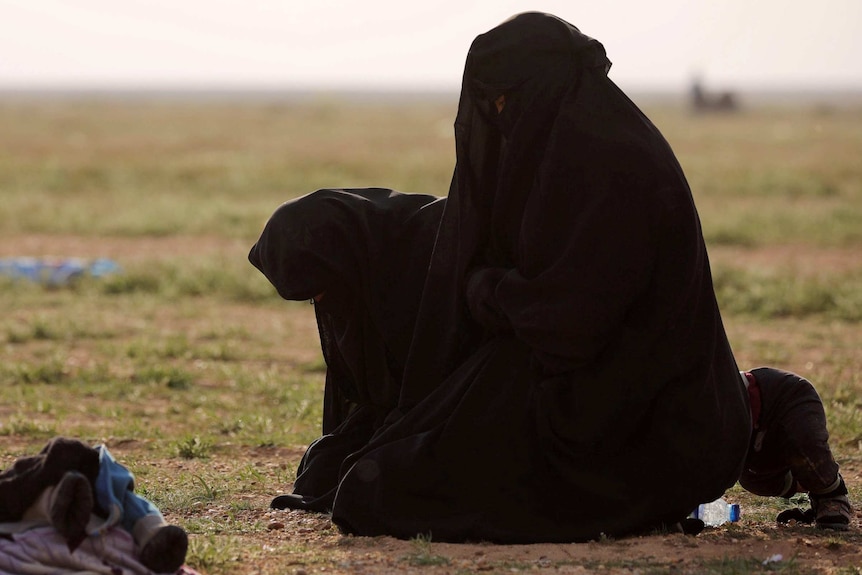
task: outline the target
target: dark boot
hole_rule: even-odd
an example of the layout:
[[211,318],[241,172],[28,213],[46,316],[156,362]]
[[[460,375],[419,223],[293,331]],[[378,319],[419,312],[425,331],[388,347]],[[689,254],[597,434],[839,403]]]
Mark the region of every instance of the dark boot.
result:
[[186,532],[180,527],[173,525],[164,525],[158,529],[141,550],[140,557],[140,562],[155,573],[175,573],[184,564],[188,546],[188,537]]
[[819,498],[812,498],[812,508],[815,512],[815,523],[818,528],[836,530],[848,530],[852,516],[852,509],[847,494],[838,496]]
[[74,550],[86,538],[86,527],[90,519],[94,504],[91,484],[83,474],[73,471],[64,474],[54,490],[49,509],[49,517],[52,524],[66,539],[70,549]]
[[848,496],[848,491],[842,477],[839,474],[839,486],[826,494],[810,494],[811,503],[815,518],[815,523],[818,528],[836,530],[848,530],[853,514],[852,508]]

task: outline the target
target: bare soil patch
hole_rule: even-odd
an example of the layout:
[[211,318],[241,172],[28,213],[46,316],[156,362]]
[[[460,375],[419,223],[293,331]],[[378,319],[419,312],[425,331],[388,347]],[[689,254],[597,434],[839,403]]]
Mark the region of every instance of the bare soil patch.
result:
[[843,273],[862,269],[862,251],[853,247],[818,247],[807,245],[781,245],[765,247],[751,248],[720,246],[710,248],[710,257],[713,262],[741,268],[765,270],[789,270],[805,276],[814,276],[826,273]]
[[20,234],[3,238],[0,242],[0,257],[54,257],[61,258],[70,257],[91,258],[104,257],[128,262],[169,257],[223,255],[221,254],[247,253],[253,242],[216,236],[153,236],[137,237],[122,236],[106,237],[102,236],[94,237],[74,235]]
[[[686,575],[773,572],[834,575],[856,573],[855,569],[862,564],[862,519],[858,513],[849,532],[830,532],[806,525],[783,526],[771,521],[759,521],[743,516],[739,523],[704,530],[700,535],[659,534],[567,544],[496,545],[485,543],[457,544],[398,540],[390,537],[355,537],[342,535],[326,515],[295,511],[268,510],[271,495],[250,494],[246,497],[251,508],[240,516],[250,523],[263,521],[268,527],[266,532],[242,537],[252,552],[241,560],[245,572],[265,574],[357,573],[382,575],[408,573],[431,575],[479,573],[512,573],[632,575],[646,573],[669,573]],[[278,466],[283,457],[299,456],[299,450],[259,450],[253,453],[234,452],[223,460],[234,466],[247,458],[262,468]],[[861,480],[859,462],[841,468],[848,483],[857,484]],[[200,512],[227,515],[227,510],[212,508]],[[267,550],[286,549],[291,552],[268,555]],[[720,567],[736,562],[736,567]]]

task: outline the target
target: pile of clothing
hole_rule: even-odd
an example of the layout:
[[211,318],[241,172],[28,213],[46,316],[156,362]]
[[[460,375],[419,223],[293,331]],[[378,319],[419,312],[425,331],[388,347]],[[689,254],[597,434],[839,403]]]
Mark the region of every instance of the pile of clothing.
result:
[[92,447],[76,439],[58,437],[51,440],[37,455],[18,458],[11,467],[0,473],[0,574],[45,572],[45,567],[55,568],[52,572],[86,572],[111,574],[195,573],[184,566],[188,543],[187,533],[181,528],[167,523],[159,510],[148,500],[134,492],[134,475],[114,459],[104,444]]

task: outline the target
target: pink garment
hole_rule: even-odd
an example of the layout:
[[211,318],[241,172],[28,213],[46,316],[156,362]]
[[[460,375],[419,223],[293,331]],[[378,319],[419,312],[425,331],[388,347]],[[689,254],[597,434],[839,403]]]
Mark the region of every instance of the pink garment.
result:
[[[0,575],[55,575],[88,573],[110,575],[152,575],[150,571],[138,561],[136,547],[131,535],[122,529],[115,527],[110,529],[100,536],[88,537],[74,552],[70,552],[66,540],[52,527],[37,527],[14,535],[14,540],[0,538]],[[199,575],[196,571],[184,566],[178,571],[176,575]]]

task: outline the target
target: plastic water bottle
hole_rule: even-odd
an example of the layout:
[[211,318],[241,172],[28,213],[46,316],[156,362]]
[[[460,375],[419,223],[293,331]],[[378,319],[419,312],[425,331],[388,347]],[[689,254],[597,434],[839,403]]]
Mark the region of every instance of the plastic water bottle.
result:
[[730,504],[722,498],[720,498],[712,502],[699,505],[695,511],[690,516],[704,521],[704,525],[713,527],[721,525],[728,522],[735,522],[739,520],[740,514],[740,508],[738,504]]

